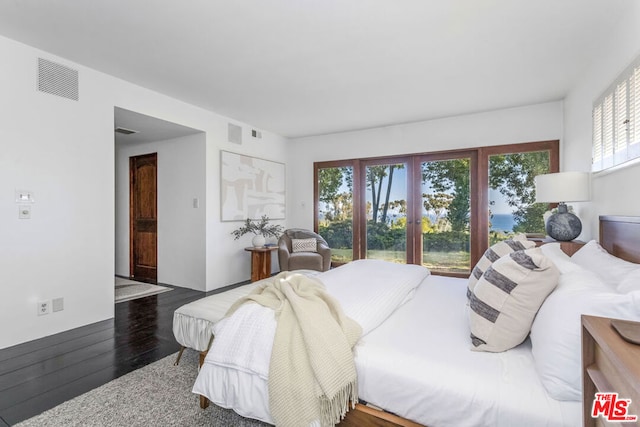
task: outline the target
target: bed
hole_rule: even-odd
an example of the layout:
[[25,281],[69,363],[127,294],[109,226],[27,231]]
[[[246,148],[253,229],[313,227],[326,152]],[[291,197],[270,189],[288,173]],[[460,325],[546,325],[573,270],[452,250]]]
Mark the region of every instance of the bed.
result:
[[[440,426],[517,425],[572,426],[581,424],[581,402],[576,398],[554,399],[548,391],[549,378],[540,375],[541,365],[534,357],[534,343],[542,343],[528,338],[515,348],[501,353],[469,352],[469,324],[466,306],[467,280],[431,275],[422,279],[414,294],[377,327],[363,337],[354,349],[361,403],[348,413],[341,425],[395,425],[410,426],[421,425]],[[234,387],[228,378],[238,373],[232,370],[221,373],[220,368],[205,361],[193,391],[210,400],[221,406],[232,408],[242,415],[271,422],[264,380],[250,386],[251,394],[244,397],[245,403],[219,398]],[[640,261],[639,243],[640,223],[636,217],[601,217],[600,243],[612,253],[632,262]],[[634,311],[639,300],[631,298],[628,311],[617,317],[640,317],[640,313]],[[639,267],[628,263],[619,267],[622,274]],[[598,295],[611,292],[599,284]],[[628,292],[640,299],[640,290]],[[556,304],[563,304],[556,298],[547,298]],[[544,346],[536,344],[539,353]],[[588,258],[582,261],[595,264]]]

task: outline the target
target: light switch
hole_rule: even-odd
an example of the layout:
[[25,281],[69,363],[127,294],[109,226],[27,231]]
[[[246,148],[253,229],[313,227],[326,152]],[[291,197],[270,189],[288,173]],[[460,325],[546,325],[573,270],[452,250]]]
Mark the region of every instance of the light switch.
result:
[[16,203],[34,203],[35,201],[34,195],[33,191],[27,190],[15,190],[15,199]]
[[193,208],[199,208],[199,199],[197,198],[193,198]]
[[19,207],[19,219],[30,219],[31,217],[31,206],[27,205],[22,205],[20,206]]

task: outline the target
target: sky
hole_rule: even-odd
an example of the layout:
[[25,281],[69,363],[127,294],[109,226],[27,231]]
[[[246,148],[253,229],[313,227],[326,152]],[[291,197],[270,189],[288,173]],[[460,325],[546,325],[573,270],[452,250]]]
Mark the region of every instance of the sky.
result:
[[[401,200],[407,200],[407,169],[396,169],[394,172],[393,186],[390,195],[390,201]],[[513,210],[507,203],[506,198],[497,190],[489,189],[489,200],[495,202],[491,207],[491,213],[495,215],[506,214],[512,214]],[[342,192],[346,192],[349,190],[345,182],[338,191]],[[366,200],[370,202],[371,200],[371,192],[368,188],[366,195]],[[387,178],[383,183],[383,184],[383,191],[386,191]],[[422,191],[425,192],[432,191],[431,187],[427,187]]]
[[[390,197],[390,201],[399,200],[406,200],[407,198],[406,192],[407,184],[406,169],[396,169],[394,172],[393,184]],[[514,210],[508,205],[504,196],[497,190],[489,190],[489,201],[495,201],[495,204],[491,206],[491,210],[492,214],[511,214]],[[371,191],[367,190],[367,200],[371,201]],[[386,190],[387,179],[385,178],[383,185],[383,191]],[[346,185],[343,186],[340,191],[347,191]],[[432,191],[430,187],[427,187],[424,192]]]

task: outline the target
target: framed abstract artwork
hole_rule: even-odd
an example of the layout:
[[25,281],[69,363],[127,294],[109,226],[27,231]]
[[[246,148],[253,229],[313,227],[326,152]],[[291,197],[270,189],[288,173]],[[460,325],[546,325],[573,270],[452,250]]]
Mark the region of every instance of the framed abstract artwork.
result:
[[285,219],[285,164],[221,150],[221,221],[241,221],[247,218],[258,219],[265,215],[270,219]]

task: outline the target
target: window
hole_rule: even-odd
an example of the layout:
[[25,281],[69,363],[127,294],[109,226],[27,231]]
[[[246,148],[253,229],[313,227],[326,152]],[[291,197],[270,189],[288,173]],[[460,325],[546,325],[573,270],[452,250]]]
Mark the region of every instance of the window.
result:
[[421,204],[420,209],[422,246],[421,264],[434,272],[469,275],[471,267],[470,255],[472,228],[471,220],[475,212],[471,207],[471,198],[472,165],[476,159],[468,152],[460,152],[445,158],[429,156],[420,157],[421,187]]
[[533,179],[536,175],[558,171],[559,141],[537,142],[377,158],[314,163],[315,230],[327,240],[332,249],[332,261],[337,264],[357,259],[382,259],[393,262],[425,265],[434,273],[465,277],[490,244],[503,240],[517,232],[544,233],[543,214],[549,206],[535,203],[535,188]]
[[600,171],[640,157],[640,57],[631,66],[627,68],[594,104],[593,109],[593,136],[592,171]]
[[317,205],[315,222],[318,234],[322,235],[332,249],[331,257],[333,263],[340,264],[353,260],[353,207],[354,203],[353,192],[353,166],[347,164],[343,165],[340,162],[316,169],[317,185],[316,201]]
[[543,215],[548,209],[548,204],[540,203],[535,203],[535,189],[534,178],[538,175],[550,173],[551,163],[549,150],[489,155],[489,208],[490,214],[489,245],[513,236],[515,233],[546,234]]
[[385,161],[363,162],[366,192],[365,192],[366,240],[366,259],[380,259],[392,262],[407,263],[407,202],[408,198],[407,189],[407,177],[408,165],[394,158],[392,163]]

